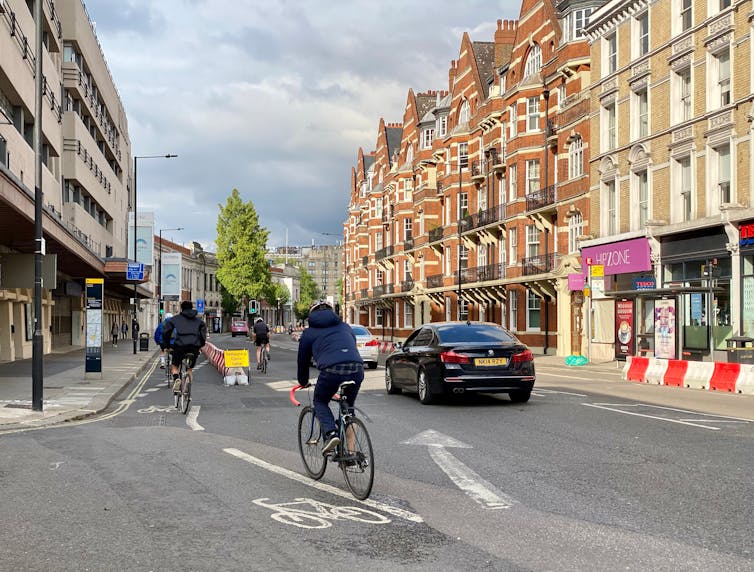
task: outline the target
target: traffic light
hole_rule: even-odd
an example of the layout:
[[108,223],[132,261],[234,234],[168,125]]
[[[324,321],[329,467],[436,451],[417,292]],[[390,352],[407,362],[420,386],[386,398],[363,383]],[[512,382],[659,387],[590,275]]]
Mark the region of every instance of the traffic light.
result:
[[259,308],[258,305],[258,301],[253,299],[249,301],[249,314],[254,314],[258,313]]

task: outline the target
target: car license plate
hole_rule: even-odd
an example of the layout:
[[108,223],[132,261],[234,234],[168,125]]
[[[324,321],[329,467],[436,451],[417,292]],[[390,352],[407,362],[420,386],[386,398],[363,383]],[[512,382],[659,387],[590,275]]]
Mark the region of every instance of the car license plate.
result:
[[474,358],[474,366],[505,366],[508,362],[506,357],[502,357],[500,358]]
[[360,348],[364,347],[364,343],[357,343],[357,348]]

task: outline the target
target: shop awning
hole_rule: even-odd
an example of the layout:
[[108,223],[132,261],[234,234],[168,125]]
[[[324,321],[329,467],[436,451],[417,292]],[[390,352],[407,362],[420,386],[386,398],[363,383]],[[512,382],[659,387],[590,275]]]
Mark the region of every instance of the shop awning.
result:
[[609,291],[604,293],[605,296],[612,297],[662,297],[675,296],[680,294],[695,293],[707,293],[712,292],[716,294],[728,292],[726,289],[718,287],[682,286],[672,287],[650,289]]

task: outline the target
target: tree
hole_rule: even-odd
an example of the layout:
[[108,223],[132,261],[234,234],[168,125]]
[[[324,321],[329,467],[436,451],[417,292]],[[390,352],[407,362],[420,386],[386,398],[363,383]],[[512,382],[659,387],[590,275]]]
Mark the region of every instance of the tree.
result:
[[294,312],[298,320],[303,320],[308,318],[309,310],[311,303],[321,297],[322,292],[317,286],[310,274],[304,268],[299,267],[300,274],[299,278],[300,282],[300,296],[299,300],[294,306]]
[[217,221],[217,258],[219,267],[216,274],[218,280],[231,296],[239,301],[264,297],[264,293],[269,291],[271,283],[269,266],[266,259],[266,242],[269,233],[266,228],[260,226],[258,216],[252,202],[243,201],[238,190],[234,188],[224,205],[218,205],[220,210]]
[[230,316],[238,310],[239,303],[225,288],[221,283],[220,287],[221,301],[221,307],[223,312],[225,316]]

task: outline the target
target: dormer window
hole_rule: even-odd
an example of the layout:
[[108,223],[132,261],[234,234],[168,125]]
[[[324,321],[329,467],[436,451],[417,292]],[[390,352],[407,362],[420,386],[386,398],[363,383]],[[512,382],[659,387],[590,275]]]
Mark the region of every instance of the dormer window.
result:
[[540,72],[542,65],[542,60],[541,49],[538,44],[534,44],[531,48],[526,63],[524,77],[528,77],[536,74]]
[[470,118],[470,106],[468,100],[464,99],[461,105],[459,115],[459,124],[469,123]]

